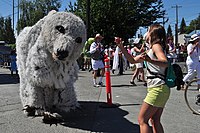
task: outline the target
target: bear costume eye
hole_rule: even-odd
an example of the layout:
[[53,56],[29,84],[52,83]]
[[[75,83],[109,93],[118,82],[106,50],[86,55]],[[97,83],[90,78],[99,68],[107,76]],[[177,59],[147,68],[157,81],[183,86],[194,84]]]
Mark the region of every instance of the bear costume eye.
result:
[[81,37],[77,37],[75,40],[76,43],[82,43],[82,38]]
[[65,34],[65,28],[63,26],[59,25],[55,27],[60,33]]

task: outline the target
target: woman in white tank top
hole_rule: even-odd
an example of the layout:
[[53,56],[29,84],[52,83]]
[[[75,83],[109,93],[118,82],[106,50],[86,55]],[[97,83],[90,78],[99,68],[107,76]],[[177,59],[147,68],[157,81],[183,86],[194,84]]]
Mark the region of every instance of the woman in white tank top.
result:
[[[140,112],[138,117],[138,121],[140,126],[140,129],[141,133],[152,132],[156,132],[161,133],[165,132],[160,121],[161,116],[163,111],[163,109],[168,99],[170,94],[170,90],[169,88],[162,79],[156,78],[154,79],[147,79],[147,84],[148,92],[141,107]],[[155,24],[150,26],[146,37],[147,41],[150,45],[150,49],[148,53],[145,52],[135,57],[133,57],[129,54],[127,52],[123,47],[122,43],[117,44],[120,48],[130,63],[136,63],[144,61],[147,61],[147,65],[151,67],[152,71],[158,72],[159,73],[163,73],[166,68],[168,64],[167,58],[164,51],[166,48],[166,35],[164,27],[158,24]],[[150,119],[152,126],[152,128],[151,128],[148,123]]]

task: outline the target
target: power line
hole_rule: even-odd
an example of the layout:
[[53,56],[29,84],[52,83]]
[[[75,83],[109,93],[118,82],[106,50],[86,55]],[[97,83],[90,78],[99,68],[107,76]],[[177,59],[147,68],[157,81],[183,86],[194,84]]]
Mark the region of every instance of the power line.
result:
[[172,6],[172,8],[176,8],[176,18],[175,31],[175,44],[177,47],[178,43],[178,8],[179,8],[183,7],[181,6],[175,5],[177,6]]

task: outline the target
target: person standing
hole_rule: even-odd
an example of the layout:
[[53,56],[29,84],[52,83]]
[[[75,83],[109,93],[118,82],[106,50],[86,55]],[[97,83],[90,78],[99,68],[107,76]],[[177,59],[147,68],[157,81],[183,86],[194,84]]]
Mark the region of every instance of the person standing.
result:
[[16,62],[16,58],[17,54],[16,56],[16,50],[12,50],[10,56],[11,65],[10,72],[11,70],[11,75],[13,75],[14,70],[16,73],[16,75],[18,75],[18,71]]
[[[164,79],[162,77],[162,79],[158,77],[152,78],[148,78],[149,77],[153,76],[155,75],[151,75],[151,73],[147,71],[147,84],[148,92],[141,107],[138,117],[138,121],[140,126],[140,132],[143,133],[148,133],[152,132],[157,133],[164,133],[164,130],[160,120],[163,112],[164,107],[166,103],[169,98],[170,93],[170,89],[165,83]],[[123,44],[121,42],[117,44],[121,49],[124,54],[129,61],[131,63],[135,63],[142,62],[145,60],[147,62],[146,64],[149,69],[153,72],[164,75],[166,67],[168,66],[168,63],[167,58],[165,54],[166,44],[166,35],[164,27],[158,24],[154,24],[149,27],[147,35],[147,39],[150,46],[150,47],[149,51],[147,51],[135,57],[133,57],[123,48]],[[152,125],[152,129],[149,125],[149,121],[150,121]]]
[[[197,34],[193,34],[191,37],[189,45],[187,47],[187,51],[188,55],[186,61],[186,62],[188,69],[188,73],[184,76],[183,81],[185,82],[190,81],[194,76],[196,70],[198,79],[200,79],[200,39],[198,35]],[[198,83],[198,89],[200,89],[200,81],[196,82]]]
[[123,52],[122,54],[121,49],[119,49],[119,54],[118,52],[119,56],[119,70],[118,75],[123,75],[124,69],[124,61]]
[[114,51],[113,58],[113,62],[112,71],[113,75],[116,69],[117,70],[118,69],[119,61],[119,54],[118,54],[120,49],[119,48],[118,46],[117,46]]
[[[102,60],[103,60],[103,52],[104,52],[102,47],[101,46],[101,41],[103,38],[104,37],[99,34],[96,34],[95,39],[95,41],[91,44],[90,49],[91,56],[91,60],[93,71],[93,83],[94,87],[104,86],[103,85],[103,79],[105,71],[104,68],[104,64]],[[97,77],[98,69],[101,69],[100,78],[99,77],[99,82],[97,85],[97,80],[96,82]]]
[[[129,45],[127,45],[127,50],[130,55],[131,53],[131,46]],[[130,64],[128,60],[127,59],[127,64],[126,68],[129,68],[130,70]]]
[[168,56],[168,57],[172,64],[173,63],[174,64],[176,60],[177,57],[176,52],[176,47],[174,43],[173,42],[173,38],[171,37],[170,36],[167,40]]
[[[146,82],[144,76],[143,62],[139,63],[136,63],[136,70],[135,70],[131,79],[130,82],[132,85],[136,86],[135,82],[134,81],[137,76],[139,76],[139,79],[137,80],[144,82]],[[134,52],[135,50],[136,55],[134,56],[136,56],[142,53],[143,51],[144,53],[145,47],[144,49],[144,44],[145,43],[141,44],[141,40],[139,40],[141,39],[137,40],[134,47],[133,48]]]

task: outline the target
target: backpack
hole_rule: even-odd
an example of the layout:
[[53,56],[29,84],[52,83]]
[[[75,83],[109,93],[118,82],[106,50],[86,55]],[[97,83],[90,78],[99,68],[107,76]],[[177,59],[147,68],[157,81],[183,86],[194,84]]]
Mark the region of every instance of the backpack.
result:
[[181,89],[181,85],[184,85],[183,77],[183,73],[181,67],[177,64],[173,64],[169,63],[169,64],[165,71],[165,81],[169,88],[171,88],[177,86],[177,90],[180,90]]
[[156,73],[150,71],[148,67],[146,67],[147,69],[150,73],[151,74],[155,76],[151,76],[147,77],[147,79],[150,78],[148,79],[159,78],[165,80],[166,85],[170,88],[177,86],[177,90],[180,90],[181,89],[181,85],[184,85],[183,76],[182,70],[180,66],[177,64],[171,64],[169,61],[168,66],[165,71],[165,75],[160,74]]

